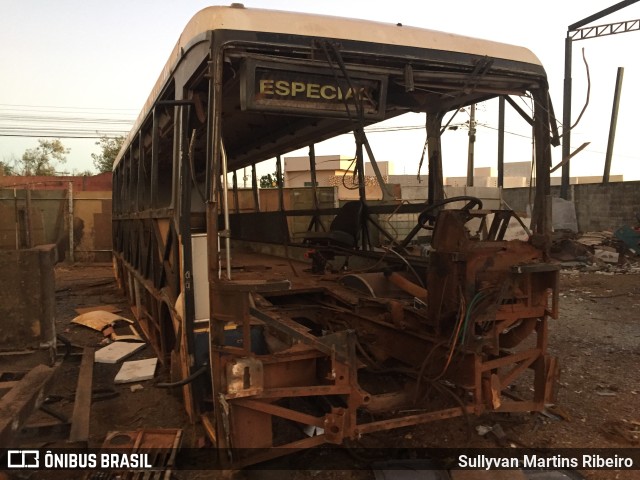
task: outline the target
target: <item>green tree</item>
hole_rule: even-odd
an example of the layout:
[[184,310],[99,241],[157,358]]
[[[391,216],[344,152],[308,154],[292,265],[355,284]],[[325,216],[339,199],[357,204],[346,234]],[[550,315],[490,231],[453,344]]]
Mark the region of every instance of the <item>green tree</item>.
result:
[[[272,173],[274,174],[269,174],[261,176],[259,183],[260,188],[276,188],[278,185],[277,181],[278,175],[277,177],[277,172]],[[281,175],[281,181],[284,185],[284,180]]]
[[119,136],[111,138],[105,135],[100,138],[96,145],[100,146],[101,150],[101,154],[91,154],[94,166],[98,171],[99,173],[112,172],[113,164],[124,142],[125,138],[124,136]]
[[48,140],[38,139],[38,147],[26,150],[16,165],[16,172],[21,175],[25,175],[48,176],[55,175],[57,166],[66,162],[66,156],[71,150],[65,147],[59,139]]
[[0,176],[10,176],[14,175],[14,166],[16,163],[15,157],[11,162],[6,161],[0,161]]

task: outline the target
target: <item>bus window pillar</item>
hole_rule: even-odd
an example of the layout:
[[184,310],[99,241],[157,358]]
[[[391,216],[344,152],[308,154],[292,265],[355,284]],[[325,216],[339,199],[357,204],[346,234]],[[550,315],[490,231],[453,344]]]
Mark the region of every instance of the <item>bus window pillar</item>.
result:
[[428,113],[426,123],[428,151],[428,174],[428,204],[432,204],[444,200],[442,163],[441,142],[441,125],[443,114],[438,111],[433,113]]
[[[362,204],[366,204],[366,188],[364,170],[364,154],[363,150],[364,138],[364,133],[362,129],[359,129],[356,135],[356,171],[359,195],[359,198]],[[361,234],[362,242],[362,250],[369,250],[371,247],[371,243],[369,235],[366,209],[363,209],[360,214],[362,218],[360,220],[362,230]]]
[[548,95],[543,94],[539,91],[533,91],[534,107],[534,125],[536,182],[535,201],[533,209],[531,226],[533,231],[543,238],[541,248],[546,251],[550,245],[551,233],[551,208],[550,185],[551,153],[548,131],[549,125],[549,110]]
[[222,200],[224,224],[224,232],[219,232],[219,236],[224,239],[225,251],[225,262],[226,276],[227,280],[231,280],[231,255],[230,232],[229,201],[228,197],[229,193],[228,178],[228,159],[224,145],[221,141],[221,151],[222,183]]
[[157,207],[157,201],[158,165],[159,141],[159,124],[157,114],[157,110],[154,106],[152,113],[152,141],[151,170],[150,193],[151,208]]
[[234,210],[235,214],[240,212],[239,205],[239,197],[238,188],[237,177],[237,173],[234,169],[232,176],[232,185],[234,201]]
[[316,157],[315,152],[315,144],[311,144],[309,147],[309,159],[312,194],[314,213],[308,228],[309,232],[313,228],[314,231],[324,231],[326,231],[321,221],[318,213],[319,203],[317,189]]

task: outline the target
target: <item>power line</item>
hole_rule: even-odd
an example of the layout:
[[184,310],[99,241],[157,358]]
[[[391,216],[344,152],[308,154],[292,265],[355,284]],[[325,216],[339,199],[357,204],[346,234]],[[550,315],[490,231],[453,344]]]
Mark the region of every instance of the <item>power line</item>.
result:
[[90,139],[98,139],[105,136],[111,138],[126,135],[129,131],[135,118],[123,109],[83,107],[64,107],[6,104],[0,104],[0,137],[45,138]]
[[40,135],[24,134],[6,134],[0,133],[0,137],[7,137],[38,138],[47,138],[70,139],[100,139],[106,136],[108,138],[113,138],[121,135],[105,135],[83,136],[61,135],[56,135],[44,134]]
[[137,114],[139,109],[110,108],[102,107],[79,107],[57,106],[48,105],[40,106],[36,105],[18,104],[10,104],[0,103],[0,107],[15,107],[26,108],[49,109],[69,110],[88,111],[102,111],[125,112],[130,112],[133,114]]

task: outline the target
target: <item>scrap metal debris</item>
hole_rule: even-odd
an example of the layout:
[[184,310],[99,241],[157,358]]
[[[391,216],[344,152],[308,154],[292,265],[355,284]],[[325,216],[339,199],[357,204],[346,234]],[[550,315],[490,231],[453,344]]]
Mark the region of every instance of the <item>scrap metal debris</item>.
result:
[[88,474],[85,480],[119,480],[123,479],[134,480],[157,480],[174,478],[172,472],[176,465],[176,457],[182,442],[183,431],[179,429],[144,429],[136,431],[111,431],[107,435],[101,447],[106,453],[111,449],[116,449],[120,452],[125,451],[129,453],[144,454],[153,466],[153,469],[121,471],[95,471]]
[[556,237],[551,247],[550,254],[552,258],[559,262],[563,269],[581,272],[594,272],[606,274],[640,273],[640,260],[637,255],[638,251],[633,248],[635,242],[618,233],[622,231],[631,231],[640,238],[640,234],[631,229],[623,229],[618,230],[614,233],[607,231],[576,234],[569,232],[556,232]]

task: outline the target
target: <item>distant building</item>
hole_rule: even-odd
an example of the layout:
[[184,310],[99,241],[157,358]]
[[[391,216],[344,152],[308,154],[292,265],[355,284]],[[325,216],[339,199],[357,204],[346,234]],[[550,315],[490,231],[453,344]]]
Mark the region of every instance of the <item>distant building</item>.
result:
[[[337,187],[340,201],[358,198],[357,182],[353,178],[354,163],[353,158],[336,155],[316,156],[316,175],[317,187]],[[393,163],[388,161],[377,162],[382,178],[394,190],[394,195],[405,200],[425,200],[428,195],[428,175],[393,175]],[[308,156],[284,157],[284,171],[285,187],[311,187],[311,176]],[[503,188],[520,188],[535,184],[535,177],[531,183],[532,164],[528,161],[510,162],[504,164]],[[475,167],[473,187],[494,189],[498,187],[497,167]],[[374,170],[370,162],[365,162],[365,182],[367,199],[378,199],[382,196]],[[445,187],[460,188],[467,186],[467,176],[444,177]],[[580,176],[570,178],[570,184],[598,183],[602,181],[602,176]],[[623,182],[623,175],[611,175],[610,182]],[[551,185],[560,185],[561,177],[551,177]]]
[[[335,177],[340,177],[353,172],[352,158],[336,155],[324,155],[322,156],[316,156],[316,178],[317,186],[333,186],[335,182]],[[284,186],[290,188],[312,186],[309,159],[306,155],[297,157],[284,157]]]
[[[530,185],[532,169],[531,162],[527,161],[515,162],[504,163],[503,188],[511,188],[526,187]],[[483,187],[498,187],[497,176],[497,167],[476,167],[474,170],[474,177],[473,182],[474,186]],[[570,184],[600,183],[602,180],[602,176],[579,176],[570,178]],[[445,185],[449,186],[458,187],[465,186],[467,181],[467,176],[445,177]],[[610,175],[610,182],[623,182],[623,175]],[[561,177],[551,177],[551,185],[561,185]],[[535,177],[532,184],[535,185]]]
[[[355,163],[352,157],[346,157],[337,155],[316,156],[316,187],[338,187],[338,198],[342,200],[358,199],[357,182],[354,178],[354,171]],[[284,187],[291,188],[308,187],[312,186],[309,158],[305,156],[298,157],[284,157]],[[378,199],[383,196],[373,168],[370,162],[365,162],[365,187],[367,198]],[[384,182],[389,183],[390,162],[380,160],[377,164]]]

